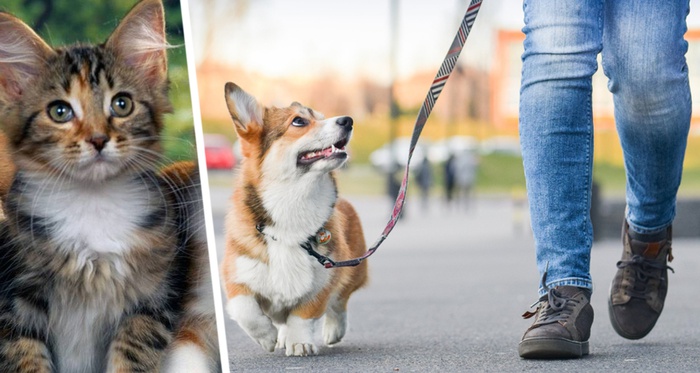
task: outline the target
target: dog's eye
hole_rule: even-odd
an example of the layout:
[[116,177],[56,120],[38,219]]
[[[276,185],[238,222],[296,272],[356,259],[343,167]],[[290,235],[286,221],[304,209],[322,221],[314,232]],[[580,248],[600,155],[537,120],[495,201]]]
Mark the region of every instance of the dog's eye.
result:
[[309,122],[308,120],[301,117],[295,117],[292,121],[291,125],[298,127],[303,127],[309,124]]

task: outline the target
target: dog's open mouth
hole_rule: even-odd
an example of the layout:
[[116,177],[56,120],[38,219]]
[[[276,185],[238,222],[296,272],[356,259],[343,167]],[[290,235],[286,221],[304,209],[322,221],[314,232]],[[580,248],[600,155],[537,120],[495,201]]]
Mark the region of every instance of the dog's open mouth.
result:
[[302,165],[308,165],[320,160],[325,159],[334,159],[339,158],[343,159],[347,157],[346,146],[348,142],[348,138],[344,138],[331,146],[323,149],[300,153],[297,164]]

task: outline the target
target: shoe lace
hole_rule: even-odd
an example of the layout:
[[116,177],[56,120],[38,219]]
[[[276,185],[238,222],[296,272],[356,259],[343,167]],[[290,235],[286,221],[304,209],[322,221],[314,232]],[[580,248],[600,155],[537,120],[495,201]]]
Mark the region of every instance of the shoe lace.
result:
[[674,269],[666,264],[666,263],[650,259],[638,254],[634,254],[629,260],[619,260],[616,265],[618,269],[629,267],[634,274],[632,286],[627,291],[630,296],[636,298],[646,299],[647,288],[651,279],[661,280],[662,276],[663,270],[667,269],[674,273],[675,273]]
[[541,283],[543,287],[547,292],[547,296],[541,298],[530,307],[537,307],[534,312],[526,311],[522,316],[525,320],[537,315],[537,318],[533,325],[538,325],[549,324],[569,319],[576,305],[580,303],[580,299],[575,298],[563,295],[558,292],[553,288],[549,288],[546,284],[546,279],[547,271],[545,270],[542,277]]

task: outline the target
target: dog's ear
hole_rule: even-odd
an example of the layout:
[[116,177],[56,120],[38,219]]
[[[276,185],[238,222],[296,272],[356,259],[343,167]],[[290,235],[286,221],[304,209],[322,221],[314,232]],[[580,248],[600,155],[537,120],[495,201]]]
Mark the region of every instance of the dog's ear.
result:
[[261,127],[263,123],[263,108],[258,103],[255,98],[233,83],[229,82],[225,86],[225,93],[227,106],[235,125],[236,131],[241,135],[248,133],[252,127]]

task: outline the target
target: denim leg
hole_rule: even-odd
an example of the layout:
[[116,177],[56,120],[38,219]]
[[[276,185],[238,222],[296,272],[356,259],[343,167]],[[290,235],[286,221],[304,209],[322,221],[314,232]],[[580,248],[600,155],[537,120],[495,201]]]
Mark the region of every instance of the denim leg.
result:
[[675,213],[676,194],[679,187],[691,116],[691,100],[685,56],[687,44],[683,36],[686,30],[686,19],[689,9],[689,0],[644,1],[634,0],[615,0],[606,2],[605,11],[603,62],[604,71],[609,78],[609,89],[614,94],[615,119],[623,150],[627,177],[627,209],[626,216],[631,228],[638,233],[654,233],[662,230],[672,223]]
[[[520,135],[538,269],[541,275],[547,270],[547,286],[572,285],[591,289],[590,262],[590,251],[592,243],[592,228],[590,218],[590,200],[592,172],[593,137],[591,104],[592,76],[597,69],[597,54],[602,50],[603,26],[603,0],[524,0],[525,36],[520,101]],[[544,289],[540,286],[540,294],[544,294]]]

